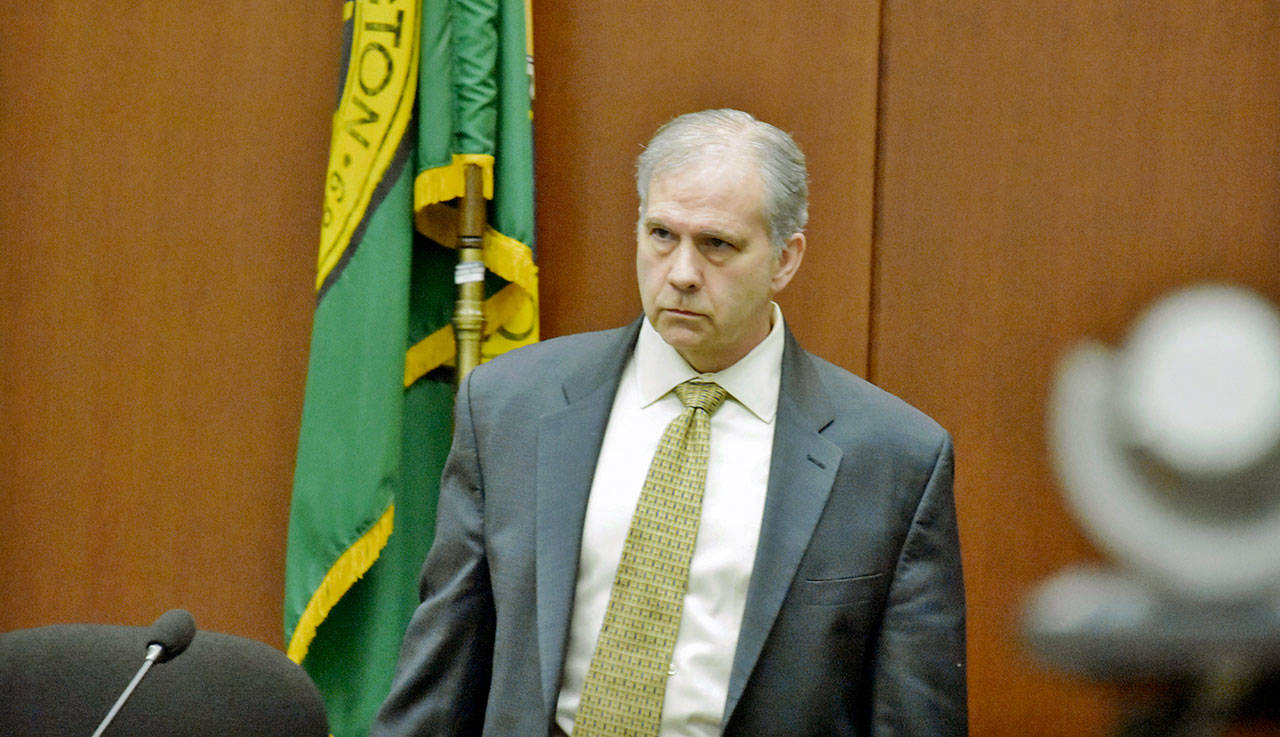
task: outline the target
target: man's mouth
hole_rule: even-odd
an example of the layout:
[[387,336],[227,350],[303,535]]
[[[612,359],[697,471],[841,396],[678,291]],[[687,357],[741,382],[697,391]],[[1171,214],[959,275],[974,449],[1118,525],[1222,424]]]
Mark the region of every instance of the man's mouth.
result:
[[663,312],[679,317],[685,317],[689,318],[702,317],[702,313],[675,308],[665,308]]

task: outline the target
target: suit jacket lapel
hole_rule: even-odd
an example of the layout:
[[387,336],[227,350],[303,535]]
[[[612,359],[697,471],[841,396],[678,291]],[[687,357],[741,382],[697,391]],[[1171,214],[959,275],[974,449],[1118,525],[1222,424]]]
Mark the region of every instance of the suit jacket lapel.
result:
[[780,391],[768,485],[759,543],[747,595],[746,607],[729,683],[722,729],[736,706],[784,600],[829,495],[843,453],[819,433],[834,420],[830,403],[810,359],[788,330],[784,349]]
[[536,481],[536,612],[543,698],[548,720],[551,716],[557,698],[573,603],[585,511],[600,448],[622,370],[633,348],[640,325],[638,320],[628,328],[610,333],[600,348],[565,358],[573,365],[562,387],[565,404],[544,414],[538,430]]

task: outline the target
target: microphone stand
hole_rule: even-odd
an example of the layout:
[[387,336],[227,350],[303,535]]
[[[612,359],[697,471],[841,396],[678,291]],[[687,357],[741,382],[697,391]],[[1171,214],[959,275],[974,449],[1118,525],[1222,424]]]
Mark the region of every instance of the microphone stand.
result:
[[153,643],[148,646],[147,654],[142,665],[95,731],[91,737],[100,737],[113,720],[133,691],[164,651],[164,647],[158,643]]

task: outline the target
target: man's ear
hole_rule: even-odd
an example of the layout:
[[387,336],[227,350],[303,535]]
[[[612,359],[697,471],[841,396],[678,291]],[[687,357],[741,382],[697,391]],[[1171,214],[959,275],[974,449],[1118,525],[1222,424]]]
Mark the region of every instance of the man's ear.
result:
[[804,234],[799,232],[791,235],[786,241],[776,261],[774,272],[771,282],[774,294],[780,292],[791,280],[798,269],[803,258],[806,242]]

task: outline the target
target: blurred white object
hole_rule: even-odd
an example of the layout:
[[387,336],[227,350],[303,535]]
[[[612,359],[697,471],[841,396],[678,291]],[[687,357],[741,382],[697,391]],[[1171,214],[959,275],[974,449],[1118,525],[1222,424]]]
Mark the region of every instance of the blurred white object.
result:
[[1137,324],[1118,359],[1116,398],[1131,443],[1145,449],[1182,474],[1222,476],[1249,469],[1280,447],[1280,316],[1270,304],[1248,291],[1224,286],[1201,286],[1179,292],[1157,303]]
[[1024,635],[1040,658],[1063,670],[1103,680],[1181,679],[1191,676],[1214,676],[1230,668],[1232,676],[1247,679],[1280,666],[1280,609],[1263,602],[1238,607],[1213,602],[1174,601],[1161,595],[1149,582],[1127,571],[1075,566],[1059,572],[1029,595],[1023,614]]
[[1188,288],[1159,301],[1138,323],[1124,347],[1114,352],[1097,343],[1083,344],[1065,357],[1049,403],[1049,443],[1068,503],[1092,538],[1122,563],[1182,596],[1197,600],[1272,599],[1280,588],[1280,312],[1253,293],[1234,287],[1213,285]]

